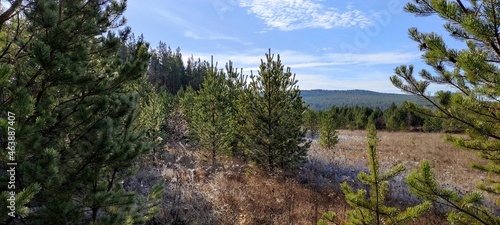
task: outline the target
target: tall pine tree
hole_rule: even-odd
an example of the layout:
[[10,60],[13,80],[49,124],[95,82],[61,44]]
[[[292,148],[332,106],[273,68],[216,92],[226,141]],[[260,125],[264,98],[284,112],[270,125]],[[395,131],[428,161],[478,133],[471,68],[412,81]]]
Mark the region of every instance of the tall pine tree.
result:
[[234,128],[232,130],[230,108],[231,110],[232,100],[229,91],[228,82],[229,82],[224,71],[216,69],[218,68],[212,62],[207,75],[204,80],[200,89],[194,99],[190,124],[191,133],[195,136],[199,144],[208,150],[212,153],[212,159],[215,159],[217,153],[230,153],[231,145],[234,135]]
[[[469,137],[457,136],[448,136],[447,139],[461,148],[477,152],[478,156],[490,162],[485,165],[474,163],[473,167],[488,173],[489,178],[485,179],[483,183],[477,186],[483,191],[489,192],[496,196],[496,207],[500,206],[500,161],[500,98],[500,70],[499,66],[500,52],[500,34],[498,30],[500,22],[500,4],[496,1],[469,1],[465,3],[460,0],[453,1],[437,0],[419,0],[406,5],[405,10],[418,16],[438,15],[446,21],[444,26],[451,36],[465,43],[466,47],[459,49],[449,48],[441,36],[435,33],[422,33],[416,28],[409,28],[410,38],[417,42],[419,48],[423,53],[423,58],[426,63],[433,68],[433,73],[427,70],[422,70],[418,73],[422,79],[418,80],[413,74],[413,66],[401,66],[395,69],[395,75],[390,79],[394,85],[404,91],[423,97],[437,108],[442,116],[465,128]],[[453,194],[439,196],[444,197],[454,211],[449,215],[456,215],[456,212],[469,212],[456,216],[450,216],[450,221],[470,224],[473,219],[478,223],[486,223],[483,221],[496,221],[490,224],[499,224],[500,218],[484,211],[481,201],[474,200],[465,204],[460,204],[460,199],[455,199]],[[431,84],[446,84],[451,90],[437,92],[434,99],[428,94],[427,87]],[[423,183],[429,192],[436,188],[432,185]]]
[[305,139],[306,132],[303,128],[303,117],[306,107],[300,95],[300,91],[297,85],[297,81],[294,74],[290,73],[290,68],[284,69],[279,55],[275,58],[273,53],[269,52],[266,56],[266,60],[262,60],[259,68],[258,75],[250,75],[250,81],[244,94],[241,102],[244,106],[242,112],[246,121],[244,133],[248,149],[252,159],[272,172],[277,168],[286,169],[294,168],[306,159],[307,151],[311,143]]
[[[145,74],[149,54],[147,44],[139,43],[132,49],[129,60],[121,59],[119,49],[129,34],[130,29],[122,29],[115,33],[125,22],[122,15],[127,3],[113,0],[67,1],[48,0],[44,1],[27,1],[24,10],[5,20],[2,26],[18,27],[17,32],[7,32],[0,46],[2,70],[0,70],[2,87],[0,110],[2,114],[0,129],[6,131],[5,112],[15,112],[16,146],[16,191],[27,207],[18,206],[15,217],[2,218],[9,224],[122,224],[141,223],[150,218],[159,202],[163,188],[161,184],[154,187],[150,198],[141,200],[137,195],[124,189],[121,183],[133,173],[133,165],[138,157],[148,152],[150,145],[142,139],[142,133],[133,128],[136,117],[138,96],[127,87]],[[6,156],[1,154],[0,171],[6,171]],[[7,193],[5,187],[1,187],[3,206]],[[5,138],[1,144],[2,148],[7,147]],[[0,211],[4,216],[6,208],[2,207]],[[28,203],[24,200],[32,198]],[[1,183],[5,182],[3,175]]]

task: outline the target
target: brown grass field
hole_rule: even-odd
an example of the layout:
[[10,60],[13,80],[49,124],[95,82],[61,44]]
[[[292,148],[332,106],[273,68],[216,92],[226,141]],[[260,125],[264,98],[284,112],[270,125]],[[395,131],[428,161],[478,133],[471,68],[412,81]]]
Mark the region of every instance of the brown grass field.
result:
[[[366,131],[357,131],[339,130],[340,142],[332,149],[321,149],[314,140],[309,153],[309,161],[295,173],[271,176],[252,165],[248,165],[241,160],[229,157],[220,157],[215,165],[209,158],[209,154],[180,144],[167,146],[154,161],[144,162],[135,179],[128,182],[127,186],[146,194],[149,187],[160,178],[166,179],[167,183],[160,213],[150,224],[316,224],[324,211],[333,211],[337,213],[338,224],[346,224],[345,212],[349,208],[340,189],[340,183],[346,181],[358,188],[364,187],[356,178],[358,171],[367,171]],[[426,159],[430,161],[440,183],[460,192],[465,193],[475,190],[475,185],[486,177],[485,173],[470,168],[470,162],[480,162],[473,152],[458,149],[444,141],[443,134],[435,133],[425,133],[379,132],[378,156],[382,171],[397,163],[403,163],[407,168],[403,175],[391,180],[388,204],[396,206],[409,206],[419,201],[409,193],[403,178],[412,170],[418,167],[421,160]],[[448,224],[441,210],[435,209],[408,224]],[[493,202],[493,196],[485,196],[489,203]]]

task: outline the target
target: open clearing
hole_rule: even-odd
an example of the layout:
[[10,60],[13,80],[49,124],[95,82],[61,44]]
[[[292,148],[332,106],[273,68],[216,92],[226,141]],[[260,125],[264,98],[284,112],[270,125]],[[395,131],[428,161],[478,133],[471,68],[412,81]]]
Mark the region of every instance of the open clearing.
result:
[[[425,159],[430,161],[438,179],[441,183],[453,186],[462,192],[466,192],[474,190],[477,183],[484,180],[487,174],[478,170],[470,168],[470,163],[474,162],[483,163],[487,162],[478,158],[474,152],[456,148],[450,143],[444,140],[444,134],[438,133],[421,133],[391,132],[379,131],[378,134],[380,141],[377,147],[380,165],[383,170],[395,164],[402,163],[406,166],[408,172],[419,167],[419,162]],[[331,152],[320,149],[316,146],[311,149],[310,154],[319,154],[320,157],[325,157],[330,158],[332,163],[344,166],[358,168],[367,168],[367,163],[366,159],[367,153],[366,131],[359,131],[339,130],[340,141]]]
[[[160,213],[150,224],[315,224],[324,211],[336,211],[340,224],[345,224],[346,218],[344,214],[349,208],[340,189],[340,183],[346,181],[357,188],[363,188],[356,176],[359,171],[367,171],[367,152],[366,131],[339,130],[340,142],[332,149],[319,148],[316,139],[312,144],[309,154],[309,161],[296,172],[283,176],[271,176],[252,165],[231,157],[220,157],[215,166],[207,153],[181,144],[167,146],[158,156],[155,162],[144,162],[136,178],[127,184],[133,189],[142,190],[138,186],[149,187],[160,178],[166,179],[167,183],[162,207]],[[391,180],[391,191],[387,199],[389,204],[399,206],[408,206],[419,201],[411,196],[405,183],[404,178],[410,171],[418,167],[421,160],[426,159],[431,162],[440,183],[460,192],[465,193],[475,190],[475,185],[486,177],[486,173],[470,168],[470,162],[483,162],[476,157],[474,152],[457,149],[444,140],[444,135],[439,133],[411,133],[379,131],[378,155],[382,171],[397,163],[403,163],[407,168],[402,175]],[[433,210],[410,224],[448,224],[440,210]],[[493,202],[493,196],[485,196],[489,203]]]

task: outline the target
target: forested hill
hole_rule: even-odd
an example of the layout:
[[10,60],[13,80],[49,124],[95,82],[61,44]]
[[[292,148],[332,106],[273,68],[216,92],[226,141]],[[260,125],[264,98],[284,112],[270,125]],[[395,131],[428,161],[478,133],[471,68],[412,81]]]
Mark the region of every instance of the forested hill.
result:
[[379,107],[383,109],[388,108],[393,101],[397,105],[401,104],[405,101],[411,101],[416,103],[420,106],[430,106],[427,102],[420,97],[411,95],[382,93],[363,90],[301,90],[301,94],[303,99],[310,108],[317,110],[323,110],[328,109],[332,106],[366,106],[374,108]]

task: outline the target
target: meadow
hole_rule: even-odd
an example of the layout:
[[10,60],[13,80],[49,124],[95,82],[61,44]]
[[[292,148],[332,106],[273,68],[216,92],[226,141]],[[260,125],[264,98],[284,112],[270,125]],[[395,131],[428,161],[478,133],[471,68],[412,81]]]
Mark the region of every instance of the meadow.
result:
[[[332,149],[321,149],[314,139],[308,154],[308,162],[298,170],[288,174],[272,175],[267,174],[255,166],[233,157],[221,157],[214,164],[209,153],[180,143],[166,146],[152,159],[143,162],[136,177],[124,185],[129,188],[144,193],[148,192],[147,188],[162,177],[168,182],[160,213],[148,224],[316,224],[323,212],[332,211],[337,212],[337,224],[346,224],[345,213],[349,208],[340,189],[340,183],[345,181],[357,188],[366,188],[356,178],[358,171],[367,171],[366,131],[339,130],[340,142]],[[444,133],[424,133],[390,132],[379,131],[378,155],[382,171],[398,163],[403,163],[406,168],[403,174],[391,180],[388,204],[396,206],[409,206],[420,201],[410,194],[405,182],[405,176],[412,170],[418,167],[421,160],[426,159],[431,162],[439,182],[449,188],[465,193],[475,190],[475,185],[486,177],[486,173],[470,168],[470,162],[481,162],[473,152],[459,149],[444,140]],[[447,224],[444,213],[445,209],[439,206],[409,224]],[[486,200],[492,204],[493,196],[486,195]]]

